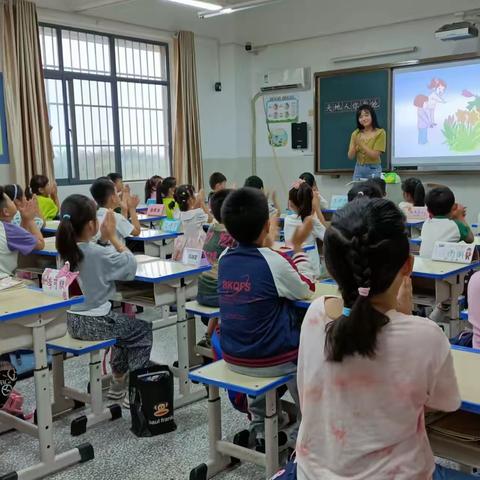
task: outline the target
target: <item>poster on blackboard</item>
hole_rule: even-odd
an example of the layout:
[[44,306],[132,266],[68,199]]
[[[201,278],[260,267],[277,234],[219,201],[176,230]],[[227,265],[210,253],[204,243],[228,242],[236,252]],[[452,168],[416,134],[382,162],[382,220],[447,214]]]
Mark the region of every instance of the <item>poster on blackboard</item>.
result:
[[3,76],[0,72],[0,164],[8,164],[9,162],[8,153],[7,136],[6,123],[5,106],[4,97],[3,80]]

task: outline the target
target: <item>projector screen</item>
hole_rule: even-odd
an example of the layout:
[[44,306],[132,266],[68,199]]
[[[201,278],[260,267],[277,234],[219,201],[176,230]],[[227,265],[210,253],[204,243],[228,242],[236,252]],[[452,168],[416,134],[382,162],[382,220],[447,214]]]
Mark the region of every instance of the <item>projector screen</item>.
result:
[[460,61],[421,66],[393,69],[393,77],[392,106],[393,110],[392,137],[392,167],[416,167],[420,170],[473,170],[480,169],[480,59],[465,61]]

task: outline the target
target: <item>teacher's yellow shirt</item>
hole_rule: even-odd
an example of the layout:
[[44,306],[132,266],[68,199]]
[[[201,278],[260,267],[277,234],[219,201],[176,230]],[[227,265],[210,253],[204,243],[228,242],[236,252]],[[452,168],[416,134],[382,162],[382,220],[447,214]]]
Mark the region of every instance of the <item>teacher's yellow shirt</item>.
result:
[[[369,148],[378,151],[385,152],[386,148],[386,133],[384,129],[377,129],[375,133],[372,137],[367,140],[362,142]],[[359,165],[365,165],[380,164],[382,160],[370,157],[362,151],[357,151],[356,159]],[[360,129],[356,129],[351,136],[350,146],[353,146],[355,137],[360,133]]]

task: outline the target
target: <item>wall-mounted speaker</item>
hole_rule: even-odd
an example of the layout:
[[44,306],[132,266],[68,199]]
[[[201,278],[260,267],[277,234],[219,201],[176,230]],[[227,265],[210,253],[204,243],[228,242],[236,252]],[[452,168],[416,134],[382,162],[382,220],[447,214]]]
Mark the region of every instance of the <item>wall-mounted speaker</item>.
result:
[[291,134],[292,142],[292,149],[304,150],[308,149],[308,127],[307,122],[303,122],[299,123],[292,123],[292,130]]

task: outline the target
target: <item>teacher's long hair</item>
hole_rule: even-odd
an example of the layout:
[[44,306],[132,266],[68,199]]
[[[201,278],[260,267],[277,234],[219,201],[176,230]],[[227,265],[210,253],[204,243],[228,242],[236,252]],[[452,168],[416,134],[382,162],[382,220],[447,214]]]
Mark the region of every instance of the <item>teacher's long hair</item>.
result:
[[356,114],[357,127],[360,131],[364,129],[363,125],[360,124],[359,120],[360,114],[361,116],[362,111],[367,111],[370,113],[372,120],[372,129],[376,129],[380,128],[375,110],[371,105],[367,104],[363,104],[357,109]]

